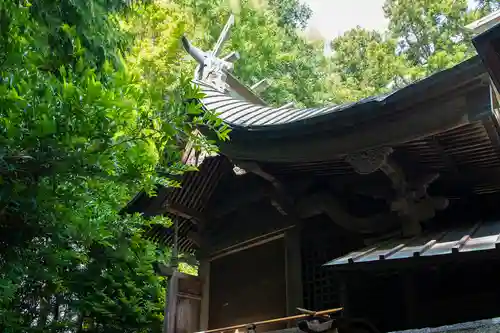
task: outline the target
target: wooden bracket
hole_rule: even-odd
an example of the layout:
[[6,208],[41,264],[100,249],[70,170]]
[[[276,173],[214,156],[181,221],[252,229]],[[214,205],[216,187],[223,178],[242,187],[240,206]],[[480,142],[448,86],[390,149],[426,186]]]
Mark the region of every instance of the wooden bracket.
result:
[[168,203],[165,205],[165,209],[170,213],[183,218],[190,220],[195,224],[202,223],[206,220],[202,213],[178,203]]

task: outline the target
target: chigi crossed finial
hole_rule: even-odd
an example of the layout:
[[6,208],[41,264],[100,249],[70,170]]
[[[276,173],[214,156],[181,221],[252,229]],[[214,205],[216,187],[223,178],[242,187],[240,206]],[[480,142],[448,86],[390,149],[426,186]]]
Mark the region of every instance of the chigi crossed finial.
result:
[[195,72],[195,79],[198,80],[203,81],[210,84],[220,91],[226,91],[226,84],[227,72],[231,72],[233,68],[233,62],[239,59],[239,54],[236,52],[232,52],[228,55],[222,58],[218,57],[222,49],[224,43],[229,36],[230,29],[234,23],[234,16],[231,15],[224,27],[212,51],[204,51],[192,45],[185,35],[182,38],[182,43],[185,50],[197,61],[198,65]]

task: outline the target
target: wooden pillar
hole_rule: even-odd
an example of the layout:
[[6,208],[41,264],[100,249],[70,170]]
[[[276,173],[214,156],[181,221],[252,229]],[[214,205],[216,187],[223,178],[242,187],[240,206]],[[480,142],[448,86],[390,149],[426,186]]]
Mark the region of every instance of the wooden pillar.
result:
[[199,261],[198,274],[201,284],[201,297],[199,309],[199,330],[204,331],[209,329],[209,318],[210,296],[210,259],[208,254],[210,247],[210,235],[206,229],[208,223],[213,223],[213,221],[204,220],[203,222],[198,225],[198,233],[200,240],[199,246],[200,248],[197,254],[197,257]]
[[165,295],[164,314],[163,328],[162,332],[165,333],[169,332],[168,331],[168,325],[169,319],[168,321],[169,309],[169,298],[170,292],[169,294],[170,284],[171,277],[167,277],[166,282],[165,291]]
[[202,291],[200,309],[200,330],[209,330],[209,313],[210,291],[210,261],[207,259],[200,260],[199,273],[199,277],[201,280],[202,287]]
[[285,236],[285,270],[286,292],[286,314],[289,316],[293,315],[297,313],[296,307],[303,307],[303,294],[302,279],[301,256],[300,231],[300,225],[296,225],[295,227],[286,231]]
[[348,285],[347,281],[348,277],[347,276],[343,274],[339,274],[339,290],[340,306],[344,308],[342,315],[348,317],[349,315],[349,296]]
[[404,300],[406,316],[407,328],[416,328],[417,322],[416,314],[417,310],[417,296],[415,288],[415,279],[414,272],[408,271],[409,272],[404,272],[402,276],[403,282],[404,296]]
[[164,333],[176,333],[176,325],[177,305],[178,283],[179,278],[175,270],[170,278],[167,291],[167,302],[165,310],[164,329]]

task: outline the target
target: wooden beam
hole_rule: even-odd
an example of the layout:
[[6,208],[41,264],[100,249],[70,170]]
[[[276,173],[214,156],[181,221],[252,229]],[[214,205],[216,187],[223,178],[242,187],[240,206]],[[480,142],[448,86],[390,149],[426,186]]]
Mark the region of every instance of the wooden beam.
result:
[[202,242],[200,233],[192,231],[189,231],[186,236],[187,236],[187,238],[191,240],[196,246],[200,247]]
[[166,211],[179,217],[182,217],[186,219],[190,220],[195,223],[202,223],[206,220],[202,213],[178,203],[172,202],[174,203],[167,203],[165,206]]
[[470,240],[473,235],[481,225],[481,222],[478,222],[471,228],[469,232],[465,235],[454,245],[452,249],[452,253],[456,254],[459,253],[460,249]]
[[289,316],[294,314],[296,308],[303,307],[302,271],[300,240],[300,235],[301,233],[300,226],[293,227],[295,228],[290,229],[285,232],[285,254],[286,276],[286,298],[287,302],[286,315]]
[[475,34],[473,35],[478,35],[492,28],[499,22],[500,18],[500,11],[495,11],[491,13],[465,26],[466,29],[470,30]]
[[270,85],[267,79],[263,79],[250,87],[250,89],[256,93],[261,93],[266,90],[269,86]]
[[238,164],[246,170],[250,171],[271,183],[272,185],[276,187],[280,187],[281,185],[279,181],[271,174],[263,170],[259,164],[255,162],[251,162],[245,161],[247,162],[241,162]]
[[496,240],[495,243],[495,249],[499,250],[500,248],[500,235],[499,235]]
[[167,284],[166,289],[165,295],[164,314],[164,319],[162,331],[164,333],[168,333],[169,331],[168,327],[169,323],[169,319],[168,321],[169,315],[169,305],[168,307],[169,301],[169,297],[170,293],[168,292],[170,284],[170,278],[168,278],[166,284]]
[[195,332],[196,333],[221,333],[231,331],[238,331],[238,329],[248,329],[249,326],[254,328],[258,326],[275,323],[280,323],[299,320],[300,319],[307,319],[311,317],[322,317],[326,315],[341,312],[344,308],[335,308],[327,310],[315,312],[312,314],[306,313],[308,314],[302,314],[291,316],[260,321],[252,323],[241,324],[228,327],[214,329],[205,331]]
[[160,276],[169,277],[173,276],[175,271],[175,270],[173,267],[167,266],[161,263],[157,263],[156,265],[158,272],[157,272]]
[[469,171],[462,171],[460,177],[455,177],[452,175],[444,175],[440,177],[439,181],[447,184],[451,190],[455,187],[460,188],[466,187],[470,188],[478,184],[489,184],[487,183],[500,184],[500,168],[496,167],[490,167],[488,168],[483,168],[480,172],[476,172],[472,169]]
[[343,309],[342,315],[348,317],[349,315],[349,294],[348,290],[347,277],[343,274],[339,276],[339,288],[340,304]]
[[[238,183],[238,186],[229,186],[224,189],[223,193],[231,193],[231,196],[227,197],[219,197],[215,198],[216,205],[206,212],[207,218],[220,218],[234,211],[243,206],[262,200],[277,199],[278,202],[282,202],[273,183],[266,180],[260,176],[250,172],[233,183]],[[300,195],[308,190],[312,184],[312,180],[308,179],[302,179],[298,180],[290,181],[286,182],[287,189],[296,195]]]
[[247,101],[258,105],[261,105],[265,106],[266,104],[264,101],[248,88],[243,84],[232,74],[228,72],[226,72],[227,78],[226,77],[226,82],[229,86],[231,90],[235,92]]
[[210,255],[210,261],[212,261],[226,256],[232,254],[257,246],[268,243],[275,240],[285,238],[285,231],[289,229],[294,228],[294,226],[290,226],[282,229],[276,230],[270,233],[253,238],[248,240],[217,251]]
[[253,186],[250,188],[246,189],[238,194],[233,192],[232,195],[208,212],[208,216],[215,218],[220,218],[231,213],[236,210],[242,206],[261,200],[263,198],[271,196],[273,192],[273,188],[269,185],[257,186],[259,187]]
[[443,159],[445,164],[451,171],[453,176],[459,177],[459,171],[457,167],[457,165],[453,158],[448,154],[447,154],[442,145],[440,139],[436,136],[432,137],[430,137],[423,141],[428,141],[428,142],[438,153]]
[[491,78],[498,90],[500,90],[500,55],[497,54],[494,43],[497,42],[498,38],[500,35],[500,29],[498,26],[478,36],[473,39],[473,43],[489,74]]
[[349,259],[348,257],[348,262],[351,264],[355,262],[356,260],[373,252],[377,250],[378,249],[376,245],[374,245],[374,246],[364,251],[352,256]]
[[417,298],[417,294],[415,288],[416,283],[413,271],[404,272],[402,277],[403,281],[404,298],[406,314],[407,326],[410,327],[415,327],[417,319],[416,315],[418,311],[417,302],[418,302]]
[[178,292],[177,296],[178,295],[180,297],[189,299],[201,301],[202,299],[202,297],[200,296],[187,293],[182,292]]
[[164,329],[164,333],[176,333],[176,323],[177,305],[178,283],[179,275],[178,277],[177,272],[173,272],[175,273],[170,277],[169,282],[167,296],[167,302],[165,312]]
[[498,89],[495,85],[492,79],[490,77],[490,83],[492,98],[493,99],[492,104],[493,107],[497,107],[500,108],[500,93]]
[[200,308],[200,325],[199,329],[203,331],[208,330],[209,320],[209,315],[210,293],[210,261],[207,259],[201,259],[200,262],[199,272],[199,276],[201,280],[202,286],[202,296]]
[[[432,135],[469,123],[468,111],[471,111],[464,96],[444,97],[424,103],[398,113],[390,119],[376,123],[368,122],[370,125],[356,127],[356,131],[345,131],[344,135],[326,137],[319,135],[309,140],[289,141],[274,145],[264,145],[254,140],[243,142],[220,143],[220,150],[236,160],[252,160],[258,154],[261,160],[271,162],[306,162],[327,156],[336,156],[355,151],[382,146],[390,146]],[[416,128],[415,124],[420,124]]]
[[498,128],[499,127],[494,124],[492,119],[488,119],[490,120],[483,121],[483,125],[489,138],[496,153],[500,155],[500,137],[498,132]]
[[295,205],[295,209],[300,218],[305,219],[323,213],[329,217],[333,223],[337,224],[343,228],[355,232],[369,234],[380,232],[386,232],[393,229],[400,224],[398,216],[390,212],[382,213],[373,216],[360,218],[352,215],[347,212],[336,198],[327,192],[317,192],[298,201]]

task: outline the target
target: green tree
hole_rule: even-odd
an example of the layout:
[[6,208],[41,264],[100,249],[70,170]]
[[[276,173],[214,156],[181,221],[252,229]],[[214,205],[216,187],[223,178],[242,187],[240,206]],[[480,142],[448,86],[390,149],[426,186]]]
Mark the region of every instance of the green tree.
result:
[[273,105],[281,105],[290,102],[294,102],[296,106],[312,106],[320,104],[323,100],[317,96],[323,89],[322,83],[325,74],[322,69],[323,56],[320,48],[308,43],[296,34],[289,34],[285,29],[280,27],[277,20],[266,12],[243,7],[239,13],[238,22],[231,35],[227,48],[238,51],[242,57],[235,65],[235,75],[248,85],[252,85],[265,78],[271,86],[262,93],[264,100]]
[[410,65],[420,72],[420,76],[426,76],[454,65],[473,55],[475,51],[470,42],[470,33],[464,29],[466,25],[498,8],[500,4],[496,1],[482,0],[477,2],[475,8],[469,9],[467,0],[446,0],[442,1],[418,0],[414,1],[406,0],[387,0],[384,6],[385,15],[390,20],[389,29],[395,39],[399,41],[398,52],[407,59]]
[[[123,1],[34,1],[30,4],[13,0],[0,2],[1,25],[0,52],[0,266],[0,332],[136,332],[159,331],[163,317],[164,281],[152,271],[152,262],[167,258],[168,250],[159,248],[140,236],[150,222],[138,216],[121,217],[118,213],[125,203],[142,187],[151,192],[157,183],[175,187],[175,182],[161,176],[184,171],[180,158],[185,141],[194,140],[197,146],[212,148],[209,143],[191,133],[200,123],[211,127],[224,139],[227,132],[210,113],[202,114],[199,105],[185,102],[201,95],[182,74],[190,72],[193,66],[177,61],[183,54],[179,44],[181,34],[193,21],[174,5],[154,2],[126,6]],[[169,225],[169,220],[158,218],[154,222]]]
[[449,54],[455,54],[458,52],[466,53],[467,49],[464,43],[456,42],[464,39],[463,29],[467,23],[467,19],[468,5],[466,0],[427,1],[423,0],[412,1],[406,0],[388,0],[385,4],[384,8],[386,15],[390,21],[390,30],[399,41],[400,52],[404,52],[411,64],[418,66],[424,66],[428,64],[430,58],[437,53],[443,51]]
[[311,13],[297,1],[230,1],[186,0],[132,2],[119,0],[60,1],[36,0],[25,2],[6,0],[0,4],[0,332],[159,332],[165,295],[164,281],[152,271],[152,262],[167,260],[170,251],[141,238],[142,231],[151,223],[172,224],[165,217],[148,221],[139,216],[119,216],[120,209],[138,190],[145,189],[152,194],[155,185],[178,186],[168,175],[186,171],[179,160],[185,143],[192,139],[197,147],[216,149],[202,137],[192,135],[193,130],[203,123],[225,140],[229,131],[210,113],[203,113],[198,104],[186,102],[202,96],[190,82],[194,66],[180,47],[179,38],[185,32],[195,44],[207,50],[213,45],[232,9],[238,17],[225,51],[238,51],[242,57],[235,65],[235,75],[249,86],[266,77],[272,86],[261,94],[267,102],[277,105],[293,102],[298,106],[313,106],[328,102],[341,103],[381,93],[457,63],[474,53],[463,26],[499,7],[497,1],[481,0],[475,10],[467,9],[465,1],[388,0],[385,9],[390,21],[390,35],[355,28],[333,41],[334,57],[324,58],[322,43],[306,41],[297,33]]
[[475,6],[479,16],[481,17],[500,9],[500,2],[497,0],[477,0],[473,2]]
[[286,27],[294,29],[302,29],[306,28],[308,22],[312,15],[312,11],[307,4],[302,3],[298,0],[269,0],[269,4],[276,12],[279,19],[278,20],[280,26]]
[[384,93],[390,91],[394,86],[399,85],[406,72],[406,64],[403,58],[396,55],[396,41],[386,38],[381,34],[375,31],[368,31],[358,27],[345,33],[341,36],[332,41],[332,47],[334,53],[331,59],[333,67],[332,71],[337,80],[333,82],[337,89],[335,89],[336,99],[340,102],[353,101],[358,100],[364,97]]
[[469,8],[466,0],[448,0],[444,1],[430,0],[386,0],[384,10],[389,22],[389,30],[385,33],[370,31],[360,28],[353,29],[332,41],[333,56],[327,71],[328,75],[327,84],[333,92],[333,101],[338,102],[354,101],[369,96],[387,92],[439,71],[453,66],[474,55],[475,51],[470,42],[471,37],[470,32],[465,30],[465,26],[496,9],[500,6],[497,1],[478,1],[475,8]]

